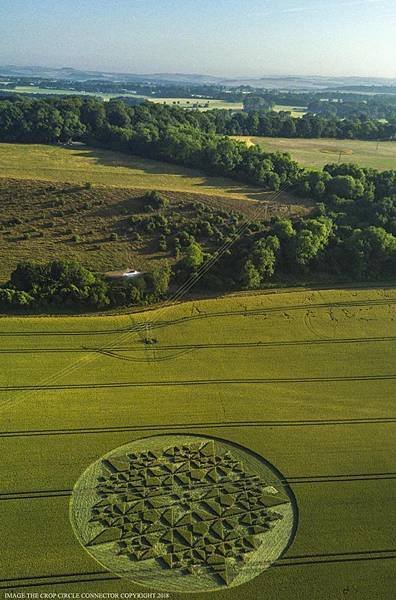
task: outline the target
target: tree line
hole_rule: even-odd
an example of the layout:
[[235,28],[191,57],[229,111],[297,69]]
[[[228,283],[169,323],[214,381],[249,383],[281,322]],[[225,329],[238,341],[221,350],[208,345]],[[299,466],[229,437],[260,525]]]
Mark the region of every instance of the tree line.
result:
[[157,302],[165,296],[168,291],[171,274],[171,268],[166,265],[131,279],[109,279],[87,268],[75,260],[56,260],[46,263],[41,263],[33,261],[24,261],[18,264],[7,282],[0,287],[0,307],[6,311],[22,309],[28,309],[48,311],[52,309],[93,310],[135,305],[145,305]]

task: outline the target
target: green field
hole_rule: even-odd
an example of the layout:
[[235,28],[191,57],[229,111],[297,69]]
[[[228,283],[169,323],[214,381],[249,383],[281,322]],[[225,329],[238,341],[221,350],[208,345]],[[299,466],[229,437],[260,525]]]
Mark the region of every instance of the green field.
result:
[[[299,519],[294,542],[274,566],[242,586],[216,593],[220,599],[233,600],[238,598],[323,599],[385,600],[392,597],[394,586],[394,528],[390,520],[395,500],[394,409],[396,289],[369,289],[284,291],[268,294],[242,294],[211,300],[190,302],[130,315],[99,317],[3,317],[0,321],[0,387],[2,479],[1,507],[3,544],[0,591],[137,592],[156,591],[113,576],[91,558],[75,538],[69,519],[69,499],[75,482],[91,463],[120,445],[155,434],[201,434],[235,442],[263,456],[285,476],[297,500]],[[158,341],[153,346],[143,343],[147,332]],[[204,600],[210,596],[198,592],[195,597]],[[180,600],[186,596],[172,593],[171,597]]]
[[288,105],[275,105],[273,109],[274,111],[279,112],[290,112],[292,117],[297,118],[303,116],[307,111],[307,107]]
[[197,98],[168,98],[148,97],[144,97],[153,103],[160,103],[186,108],[197,108],[200,110],[210,110],[214,109],[225,110],[233,110],[237,111],[243,109],[243,104],[240,102],[233,102],[215,99]]
[[[259,187],[247,186],[227,178],[208,176],[196,170],[157,161],[133,157],[117,152],[81,146],[69,148],[59,146],[20,144],[0,144],[0,177],[20,179],[43,180],[77,183],[91,182],[95,184],[128,188],[167,190],[214,195],[229,198],[259,200],[271,200],[273,193],[262,191]],[[277,202],[287,205],[301,203],[286,193],[277,198]]]
[[396,169],[396,142],[392,141],[386,142],[328,139],[299,139],[241,136],[237,136],[236,139],[260,145],[264,150],[271,152],[277,151],[290,153],[293,159],[307,167],[321,168],[326,164],[339,162],[346,163],[355,163],[363,167],[368,167],[380,170]]

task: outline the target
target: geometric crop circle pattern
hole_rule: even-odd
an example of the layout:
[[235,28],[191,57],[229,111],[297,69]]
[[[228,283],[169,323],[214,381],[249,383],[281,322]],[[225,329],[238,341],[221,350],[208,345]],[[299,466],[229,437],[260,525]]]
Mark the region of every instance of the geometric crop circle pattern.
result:
[[178,592],[212,591],[239,585],[257,576],[279,557],[290,543],[295,529],[295,507],[292,493],[274,468],[259,456],[238,445],[220,439],[193,435],[162,435],[141,439],[115,449],[91,465],[81,476],[74,487],[70,507],[70,518],[75,534],[85,549],[103,566],[117,575],[154,589]]

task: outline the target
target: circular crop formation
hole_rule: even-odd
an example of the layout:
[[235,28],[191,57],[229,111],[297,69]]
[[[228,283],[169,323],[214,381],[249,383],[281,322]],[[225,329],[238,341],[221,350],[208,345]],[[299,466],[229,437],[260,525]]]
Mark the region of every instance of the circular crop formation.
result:
[[216,590],[239,585],[257,576],[279,558],[291,541],[295,530],[296,510],[292,493],[278,472],[261,457],[238,445],[216,438],[188,435],[163,435],[141,439],[115,449],[89,466],[76,483],[71,499],[70,516],[74,531],[81,544],[94,558],[111,572],[140,584],[166,591],[191,592]]

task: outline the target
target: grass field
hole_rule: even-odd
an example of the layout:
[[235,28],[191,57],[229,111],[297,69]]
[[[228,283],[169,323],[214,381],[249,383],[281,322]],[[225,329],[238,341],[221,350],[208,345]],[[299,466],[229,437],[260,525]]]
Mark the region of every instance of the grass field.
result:
[[272,152],[276,151],[289,152],[294,159],[306,167],[322,168],[325,164],[341,162],[355,163],[363,167],[369,167],[381,170],[396,169],[396,142],[383,142],[352,140],[320,139],[299,139],[260,137],[239,136],[235,138],[250,143],[258,144],[267,151]]
[[[169,190],[189,193],[206,194],[227,198],[255,200],[270,200],[273,195],[271,192],[263,192],[259,187],[247,186],[227,178],[207,176],[196,170],[177,166],[167,163],[134,157],[117,152],[81,146],[70,148],[46,145],[12,144],[0,144],[0,177],[20,179],[41,180],[76,183],[80,184],[88,182],[105,186],[144,189]],[[283,194],[276,201],[285,204],[301,204],[301,199],[297,200],[288,194]]]
[[[0,569],[0,591],[135,592],[153,591],[113,577],[86,553],[73,535],[68,513],[71,490],[83,471],[102,455],[123,444],[154,434],[201,434],[239,443],[266,458],[285,475],[296,497],[299,513],[298,529],[293,544],[275,566],[242,586],[217,593],[224,600],[267,598],[384,600],[393,597],[396,552],[391,514],[395,502],[394,399],[396,320],[396,291],[392,289],[355,289],[347,290],[297,291],[243,295],[181,304],[167,308],[120,316],[0,318],[0,349],[2,365],[0,384],[2,487],[0,502],[4,544]],[[143,330],[158,340],[154,346],[145,345]],[[205,600],[210,596],[198,593],[197,600]],[[172,598],[183,600],[186,595],[172,594]]]

